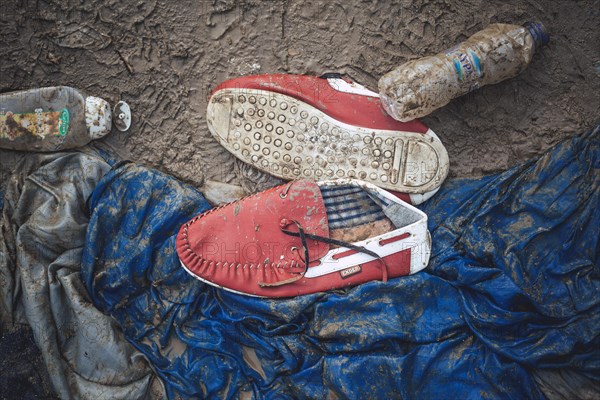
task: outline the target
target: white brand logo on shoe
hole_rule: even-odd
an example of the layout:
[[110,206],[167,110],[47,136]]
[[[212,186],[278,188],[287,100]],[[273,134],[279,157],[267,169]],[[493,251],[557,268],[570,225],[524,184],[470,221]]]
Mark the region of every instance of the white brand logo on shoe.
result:
[[343,279],[353,275],[361,272],[362,269],[360,265],[357,265],[340,271],[341,278]]

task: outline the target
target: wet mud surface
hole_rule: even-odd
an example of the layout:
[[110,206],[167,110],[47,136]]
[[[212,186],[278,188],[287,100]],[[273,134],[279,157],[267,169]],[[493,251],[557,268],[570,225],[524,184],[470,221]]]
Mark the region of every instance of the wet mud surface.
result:
[[[252,183],[269,181],[266,177],[247,168],[220,147],[208,131],[205,117],[208,95],[218,83],[233,76],[263,73],[294,73],[319,74],[332,71],[345,73],[374,90],[380,76],[406,61],[447,49],[494,22],[521,24],[529,20],[542,20],[551,35],[551,44],[537,53],[531,65],[518,77],[462,97],[423,119],[447,146],[451,162],[450,177],[478,176],[507,168],[532,157],[562,139],[592,127],[600,118],[600,55],[597,47],[600,1],[519,1],[509,5],[502,1],[435,1],[427,0],[386,2],[374,1],[228,1],[66,2],[9,0],[3,3],[0,29],[1,91],[53,85],[71,85],[115,103],[122,98],[133,107],[133,128],[125,134],[115,131],[105,140],[130,153],[130,157],[200,186],[204,178],[244,185],[249,191],[258,187]],[[15,155],[2,151],[3,174]]]

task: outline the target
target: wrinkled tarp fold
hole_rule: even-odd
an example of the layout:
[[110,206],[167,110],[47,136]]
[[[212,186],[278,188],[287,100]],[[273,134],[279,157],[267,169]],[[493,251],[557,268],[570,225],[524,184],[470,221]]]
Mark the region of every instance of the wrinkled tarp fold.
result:
[[[433,244],[430,266],[422,273],[385,282],[371,282],[351,289],[284,300],[257,299],[234,294],[200,283],[181,269],[175,250],[175,236],[181,224],[210,207],[197,190],[161,173],[131,163],[109,172],[94,190],[90,203],[91,216],[82,262],[82,277],[96,307],[113,316],[131,342],[146,355],[164,381],[170,397],[236,398],[241,395],[258,398],[464,398],[543,398],[549,394],[576,393],[582,397],[596,396],[600,379],[600,268],[599,263],[600,139],[599,128],[559,144],[538,159],[495,176],[450,181],[423,209],[428,215]],[[562,387],[548,389],[551,374],[563,376]]]
[[[2,235],[0,242],[0,313],[3,325],[16,327],[27,324],[31,327],[34,341],[40,350],[54,389],[61,398],[127,399],[160,396],[161,386],[143,355],[126,341],[114,320],[100,312],[91,302],[81,279],[81,256],[86,237],[88,214],[85,204],[98,182],[116,160],[106,150],[89,148],[82,152],[43,154],[29,154],[18,164],[6,188],[0,224]],[[36,391],[17,393],[18,387],[6,387],[6,396],[23,397]],[[14,361],[13,348],[3,339],[4,356]],[[19,380],[18,371],[9,377],[2,384],[12,385]],[[33,356],[26,351],[21,357]]]

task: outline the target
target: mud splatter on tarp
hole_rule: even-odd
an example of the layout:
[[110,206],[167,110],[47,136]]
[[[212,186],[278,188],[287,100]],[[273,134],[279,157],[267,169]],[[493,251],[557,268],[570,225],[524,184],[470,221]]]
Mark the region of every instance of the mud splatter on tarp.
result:
[[[577,369],[577,385],[591,387],[599,381],[596,361],[600,355],[600,298],[598,237],[600,188],[600,130],[563,143],[540,159],[501,174],[480,179],[452,181],[424,208],[429,214],[434,246],[429,268],[420,274],[387,282],[371,282],[355,288],[285,300],[258,299],[237,295],[200,283],[182,269],[174,251],[175,236],[181,224],[209,207],[198,191],[164,174],[131,164],[109,173],[95,190],[91,203],[92,214],[82,266],[84,280],[95,304],[116,319],[131,342],[146,355],[165,382],[170,397],[235,398],[239,397],[268,398],[545,398],[536,383],[540,374],[558,369]],[[187,349],[171,350],[172,336]],[[252,363],[248,363],[248,348],[254,349]],[[141,192],[149,202],[139,202]]]
[[[562,144],[538,160],[497,175],[482,179],[477,185],[472,182],[460,180],[446,186],[443,196],[434,199],[423,208],[428,212],[434,241],[433,262],[441,264],[436,273],[460,288],[464,305],[471,311],[465,315],[474,333],[495,351],[511,359],[535,366],[544,363],[550,352],[570,355],[551,364],[555,368],[580,365],[583,372],[592,373],[585,368],[593,356],[600,357],[599,347],[590,353],[586,345],[599,344],[600,320],[599,238],[600,210],[600,127],[592,132]],[[457,241],[459,251],[439,248],[444,242],[434,240],[441,235]],[[574,337],[586,343],[580,350],[575,346]],[[507,344],[505,339],[513,337],[515,342]],[[449,202],[457,206],[444,208]],[[464,256],[469,256],[469,263],[464,262]],[[468,197],[462,194],[472,190]]]
[[[34,342],[43,357],[36,362],[31,359],[36,355],[27,351],[20,357],[16,353],[29,343],[15,341],[5,336],[0,340],[2,359],[2,377],[0,391],[2,398],[33,398],[36,390],[20,390],[19,383],[25,373],[31,386],[42,380],[38,393],[49,398],[49,381],[58,398],[120,399],[160,397],[160,382],[153,373],[144,357],[127,342],[112,319],[98,311],[90,301],[80,276],[81,254],[85,239],[88,217],[85,207],[86,200],[115,159],[102,149],[85,148],[78,152],[45,154],[26,154],[15,167],[15,171],[6,187],[5,201],[0,220],[0,323],[26,336],[28,332],[18,326],[28,325]],[[30,371],[34,367],[47,369],[47,373],[31,376]],[[13,368],[5,373],[5,368]]]

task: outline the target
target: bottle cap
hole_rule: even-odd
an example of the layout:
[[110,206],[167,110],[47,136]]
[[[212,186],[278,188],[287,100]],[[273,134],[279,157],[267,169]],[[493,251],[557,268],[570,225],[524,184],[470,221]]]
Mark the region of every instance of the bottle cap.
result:
[[92,139],[98,139],[109,133],[112,125],[112,115],[109,104],[104,100],[100,98],[92,96],[88,96],[85,101],[85,119],[88,130],[89,137]]
[[529,31],[534,40],[536,47],[537,48],[541,47],[547,44],[551,40],[544,26],[541,22],[536,22],[530,21],[523,24]]

